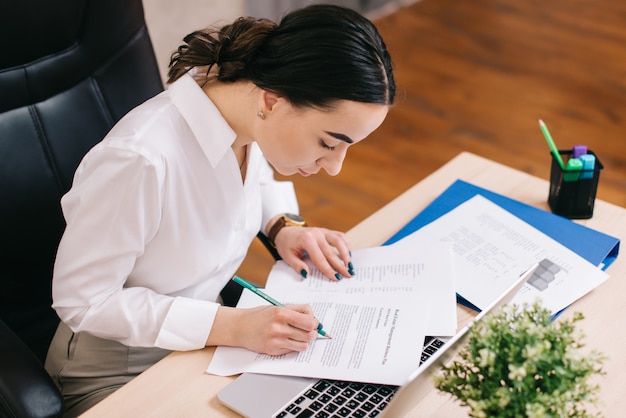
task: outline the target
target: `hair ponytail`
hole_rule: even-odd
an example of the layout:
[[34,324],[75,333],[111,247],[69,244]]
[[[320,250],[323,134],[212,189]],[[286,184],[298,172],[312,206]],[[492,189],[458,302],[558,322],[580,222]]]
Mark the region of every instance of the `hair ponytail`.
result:
[[207,67],[207,77],[213,66],[217,66],[217,79],[225,82],[248,78],[247,73],[248,66],[266,38],[276,27],[275,23],[267,19],[245,18],[241,17],[232,23],[221,28],[209,28],[192,32],[183,39],[184,44],[178,47],[177,51],[171,55],[168,76],[168,83],[172,83],[194,67]]

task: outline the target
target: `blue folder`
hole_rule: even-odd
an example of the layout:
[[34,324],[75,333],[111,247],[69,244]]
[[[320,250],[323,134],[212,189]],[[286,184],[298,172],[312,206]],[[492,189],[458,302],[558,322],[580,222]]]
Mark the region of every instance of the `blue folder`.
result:
[[[387,241],[383,245],[392,244],[438,218],[472,197],[479,194],[495,203],[541,231],[579,255],[591,263],[605,270],[618,256],[620,240],[616,238],[574,222],[568,219],[490,191],[461,180],[457,180],[421,212]],[[479,310],[459,295],[459,302],[473,309]]]

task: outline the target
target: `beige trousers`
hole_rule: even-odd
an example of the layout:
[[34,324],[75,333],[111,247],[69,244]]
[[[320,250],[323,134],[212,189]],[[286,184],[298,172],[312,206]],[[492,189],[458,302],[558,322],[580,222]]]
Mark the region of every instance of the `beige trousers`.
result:
[[64,398],[66,411],[64,418],[76,417],[118,389],[133,378],[167,355],[171,351],[155,348],[129,347],[118,342],[99,338],[85,332],[73,333],[69,327],[61,322],[58,327],[50,347],[45,364],[46,369],[59,388]]

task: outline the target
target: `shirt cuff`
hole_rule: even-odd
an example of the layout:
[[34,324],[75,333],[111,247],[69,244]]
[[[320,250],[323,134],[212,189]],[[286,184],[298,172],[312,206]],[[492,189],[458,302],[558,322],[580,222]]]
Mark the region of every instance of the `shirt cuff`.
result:
[[183,297],[176,297],[169,310],[157,337],[155,344],[158,347],[170,350],[186,351],[204,348],[214,321],[217,311],[220,305],[218,303]]

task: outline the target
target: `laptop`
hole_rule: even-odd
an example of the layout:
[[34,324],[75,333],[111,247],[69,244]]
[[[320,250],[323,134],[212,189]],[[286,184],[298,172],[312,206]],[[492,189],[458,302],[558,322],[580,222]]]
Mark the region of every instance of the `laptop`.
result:
[[427,336],[428,346],[435,344],[427,354],[422,353],[422,361],[418,368],[412,372],[403,385],[397,386],[314,378],[247,373],[243,373],[218,393],[218,398],[221,403],[243,416],[253,418],[284,417],[295,418],[320,417],[392,417],[405,416],[434,388],[433,376],[462,349],[468,338],[471,323],[478,320],[491,311],[509,302],[532,275],[537,266],[536,263],[515,281],[498,299],[493,302],[452,338],[444,340]]

